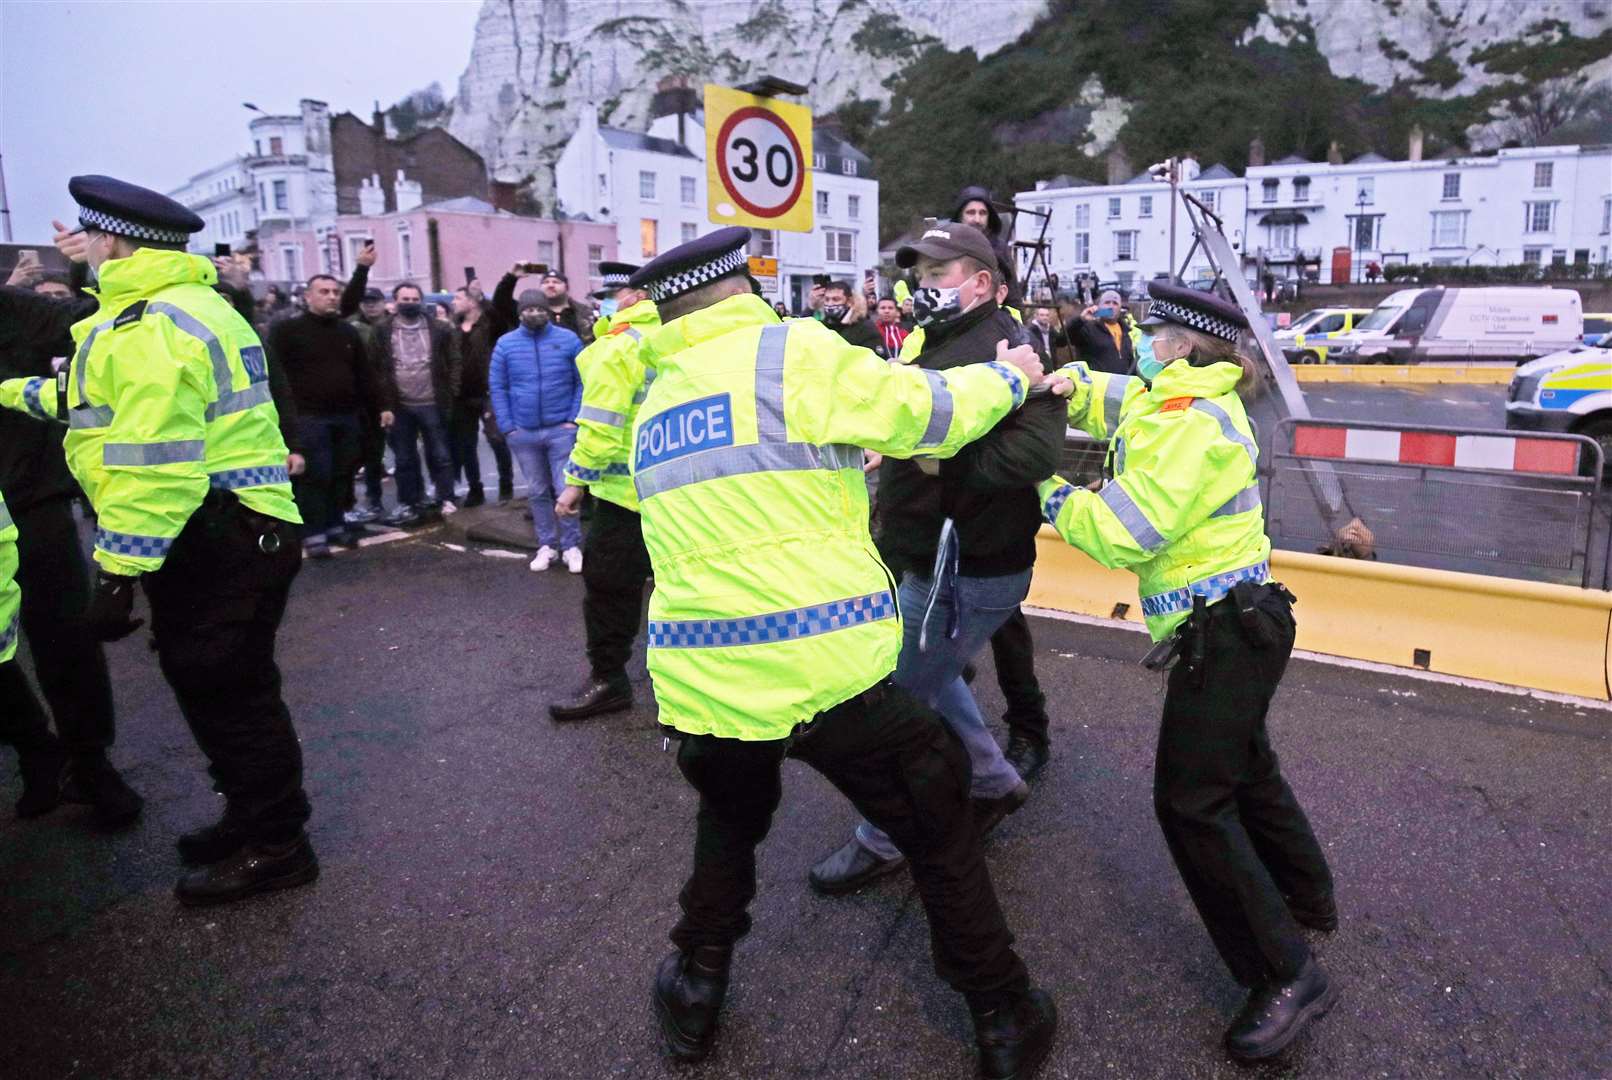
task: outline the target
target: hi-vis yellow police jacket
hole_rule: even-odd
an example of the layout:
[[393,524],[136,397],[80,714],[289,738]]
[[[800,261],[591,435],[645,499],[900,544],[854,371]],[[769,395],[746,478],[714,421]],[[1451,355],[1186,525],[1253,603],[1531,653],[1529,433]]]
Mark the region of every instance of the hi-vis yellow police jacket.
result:
[[1059,370],[1076,384],[1069,405],[1069,424],[1110,442],[1106,483],[1095,493],[1053,476],[1038,487],[1045,517],[1066,540],[1105,566],[1131,569],[1138,575],[1144,619],[1154,641],[1165,639],[1190,613],[1195,593],[1214,603],[1241,581],[1268,581],[1270,542],[1266,536],[1257,478],[1257,451],[1252,427],[1234,388],[1242,374],[1240,366],[1225,362],[1197,368],[1180,359],[1161,371],[1150,387],[1140,378],[1091,371],[1081,362]]
[[19,634],[20,590],[16,577],[19,562],[16,543],[18,532],[4,501],[3,494],[0,494],[0,663],[11,661],[15,654]]
[[205,257],[143,247],[128,258],[108,261],[99,269],[99,311],[71,328],[77,348],[67,372],[65,399],[58,400],[58,383],[36,377],[0,382],[0,405],[47,419],[65,419],[70,429],[65,441],[68,464],[98,514],[95,560],[109,573],[132,576],[159,569],[185,524],[213,486],[234,491],[249,508],[284,521],[300,523],[287,475],[287,453],[270,393],[265,353],[254,331],[213,288],[217,271]]
[[684,732],[755,741],[785,738],[799,724],[869,688],[894,669],[902,638],[893,582],[870,537],[862,448],[896,456],[950,457],[1024,401],[1029,384],[1018,369],[994,361],[938,372],[895,367],[811,319],[781,321],[761,298],[740,294],[666,324],[645,337],[643,361],[657,371],[633,431],[633,473],[656,584],[649,611],[648,660],[662,723]]
[[583,384],[582,404],[577,418],[578,434],[565,474],[567,483],[589,488],[595,496],[636,512],[639,502],[631,481],[628,454],[628,439],[639,407],[645,396],[646,369],[639,355],[639,345],[644,336],[660,324],[657,310],[650,300],[644,300],[616,313],[576,359]]

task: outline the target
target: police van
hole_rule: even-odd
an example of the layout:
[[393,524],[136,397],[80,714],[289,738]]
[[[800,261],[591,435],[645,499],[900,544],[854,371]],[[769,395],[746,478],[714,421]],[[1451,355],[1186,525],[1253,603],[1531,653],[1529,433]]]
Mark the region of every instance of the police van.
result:
[[1584,328],[1581,299],[1576,290],[1545,287],[1504,287],[1458,288],[1432,287],[1400,290],[1389,295],[1350,332],[1332,341],[1331,360],[1337,363],[1521,363],[1580,344]]
[[1523,364],[1511,381],[1506,408],[1506,425],[1508,429],[1582,434],[1598,440],[1607,458],[1612,461],[1612,347],[1578,346]]
[[1290,363],[1303,364],[1326,363],[1331,344],[1342,335],[1351,331],[1369,313],[1369,309],[1359,308],[1329,307],[1313,309],[1302,315],[1287,328],[1274,333],[1275,342]]

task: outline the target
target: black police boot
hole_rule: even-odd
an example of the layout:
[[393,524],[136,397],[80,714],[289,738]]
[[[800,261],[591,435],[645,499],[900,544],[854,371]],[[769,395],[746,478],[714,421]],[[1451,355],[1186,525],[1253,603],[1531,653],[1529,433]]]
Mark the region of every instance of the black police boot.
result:
[[593,675],[576,688],[568,699],[563,702],[551,704],[549,711],[552,719],[556,721],[571,721],[630,709],[634,703],[630,684],[624,677],[620,679],[603,679]]
[[1024,781],[1028,781],[1033,779],[1049,761],[1049,752],[1047,746],[1032,739],[1018,735],[1011,735],[1005,757]]
[[299,886],[313,882],[319,875],[319,864],[305,833],[278,844],[249,843],[213,866],[187,874],[176,885],[175,894],[184,906],[207,906],[234,902],[260,893]]
[[143,798],[129,787],[118,772],[100,751],[91,754],[74,755],[68,764],[62,784],[61,798],[64,802],[91,806],[95,822],[101,828],[118,828],[132,823],[139,815],[143,807]]
[[465,498],[461,504],[461,508],[474,508],[485,504],[486,500],[484,488],[480,483],[471,486]]
[[48,745],[37,749],[19,753],[19,762],[23,791],[15,806],[18,818],[28,819],[38,817],[56,808],[61,803],[61,788],[64,769],[67,763],[67,755],[59,743],[52,739]]
[[990,834],[1006,817],[1021,808],[1029,798],[1029,787],[1022,779],[1017,786],[1002,796],[991,798],[973,798],[971,801],[975,823],[979,834],[982,838]]
[[1291,897],[1287,898],[1287,905],[1295,920],[1303,926],[1324,933],[1332,933],[1338,928],[1339,920],[1335,902],[1331,894],[1312,900],[1301,900]]
[[1024,1080],[1034,1074],[1050,1052],[1057,1028],[1057,1012],[1051,997],[1041,990],[1032,990],[1012,1001],[1000,1003],[988,1010],[972,1009],[981,1075],[987,1080]]
[[716,1034],[719,1016],[728,985],[731,949],[705,945],[687,953],[677,952],[665,958],[658,967],[653,990],[653,1001],[667,1053],[679,1061],[694,1062],[705,1057]]
[[809,883],[818,892],[825,895],[843,895],[857,891],[874,881],[897,871],[906,865],[906,858],[900,855],[888,860],[878,857],[853,836],[846,844],[821,860],[808,872]]
[[1293,980],[1257,989],[1250,993],[1247,1002],[1225,1035],[1226,1046],[1231,1055],[1240,1062],[1248,1063],[1266,1060],[1279,1054],[1291,1044],[1311,1022],[1324,1016],[1334,1005],[1338,992],[1312,956]]
[[512,481],[507,483],[501,481],[498,490],[498,502],[502,504],[510,502],[514,496],[513,486]]
[[248,835],[234,823],[227,813],[219,822],[182,834],[177,841],[177,847],[183,863],[190,866],[204,866],[218,862],[234,854],[247,844]]

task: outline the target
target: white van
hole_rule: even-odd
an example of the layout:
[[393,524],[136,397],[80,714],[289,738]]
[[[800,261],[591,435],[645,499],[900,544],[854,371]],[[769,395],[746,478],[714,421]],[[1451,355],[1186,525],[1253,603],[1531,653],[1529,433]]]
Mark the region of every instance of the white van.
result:
[[1391,294],[1349,333],[1333,340],[1329,358],[1335,363],[1521,363],[1580,343],[1584,326],[1580,296],[1575,290],[1544,287],[1505,287],[1457,288],[1433,287],[1401,290]]

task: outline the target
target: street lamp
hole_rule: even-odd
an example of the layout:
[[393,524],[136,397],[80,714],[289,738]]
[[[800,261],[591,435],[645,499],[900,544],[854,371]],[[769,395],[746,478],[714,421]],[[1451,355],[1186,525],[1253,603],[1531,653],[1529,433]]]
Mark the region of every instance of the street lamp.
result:
[[[1367,192],[1362,188],[1357,191],[1357,213],[1354,226],[1355,232],[1353,245],[1359,256],[1363,256],[1365,251],[1360,223],[1365,217],[1365,207],[1368,203]],[[1357,284],[1364,278],[1364,258],[1357,258],[1356,279]]]

